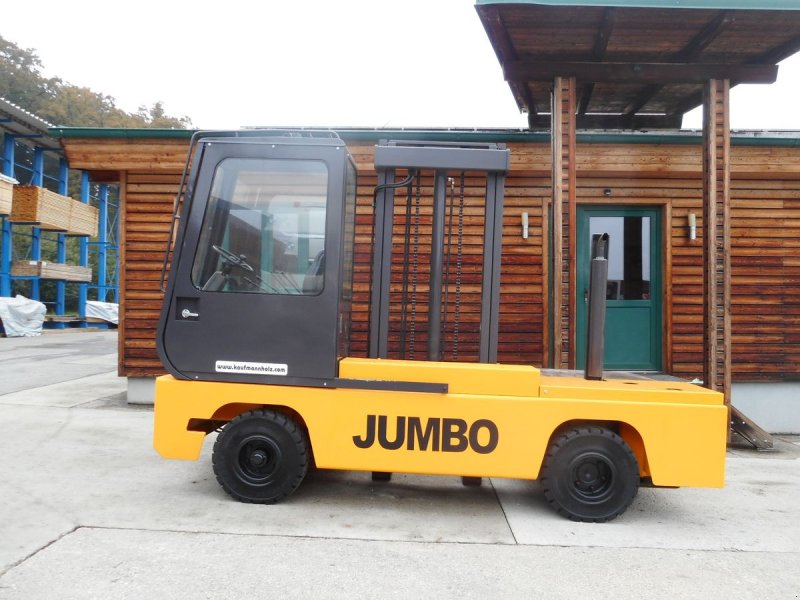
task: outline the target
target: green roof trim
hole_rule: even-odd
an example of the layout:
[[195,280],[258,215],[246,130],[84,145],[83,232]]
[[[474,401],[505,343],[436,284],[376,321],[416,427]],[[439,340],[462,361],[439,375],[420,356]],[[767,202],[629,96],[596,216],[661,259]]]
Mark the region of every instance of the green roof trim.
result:
[[108,128],[55,127],[48,130],[49,135],[56,138],[117,138],[140,139],[146,138],[163,139],[189,139],[194,131],[188,130],[144,128],[140,129]]
[[[430,141],[521,143],[549,143],[550,137],[549,132],[534,132],[526,130],[500,129],[379,129],[357,128],[316,128],[274,128],[269,130],[274,131],[283,129],[316,131],[323,130],[335,131],[346,142],[376,142],[382,139],[393,139]],[[702,132],[693,130],[685,130],[678,132],[578,132],[577,142],[592,144],[647,144],[670,145],[702,145]],[[120,129],[55,127],[48,131],[53,137],[67,139],[162,139],[189,140],[194,130],[156,129]],[[734,132],[731,139],[732,146],[749,146],[800,147],[800,131],[770,132]],[[256,135],[258,130],[242,130]]]
[[753,10],[800,10],[800,6],[796,0],[476,0],[476,6],[487,5],[535,5],[577,7],[610,7],[667,9],[671,8],[682,9],[704,9],[725,10],[730,9]]

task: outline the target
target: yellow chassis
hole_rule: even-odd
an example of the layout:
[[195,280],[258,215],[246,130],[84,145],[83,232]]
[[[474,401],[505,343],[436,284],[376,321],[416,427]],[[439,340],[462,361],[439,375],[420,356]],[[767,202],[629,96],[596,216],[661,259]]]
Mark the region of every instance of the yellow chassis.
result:
[[[691,384],[653,381],[589,381],[577,378],[543,376],[535,367],[523,366],[425,362],[346,358],[340,362],[340,378],[373,381],[447,383],[450,389],[447,394],[210,382],[184,381],[168,376],[157,378],[156,390],[154,446],[166,458],[197,460],[206,432],[189,430],[193,423],[229,421],[241,413],[263,407],[271,407],[294,415],[307,429],[317,468],[332,469],[537,479],[548,444],[558,428],[575,423],[600,423],[613,426],[631,447],[638,460],[642,477],[650,477],[655,486],[722,487],[729,415],[721,394]],[[371,445],[368,430],[370,415],[375,429],[383,431],[375,431]]]

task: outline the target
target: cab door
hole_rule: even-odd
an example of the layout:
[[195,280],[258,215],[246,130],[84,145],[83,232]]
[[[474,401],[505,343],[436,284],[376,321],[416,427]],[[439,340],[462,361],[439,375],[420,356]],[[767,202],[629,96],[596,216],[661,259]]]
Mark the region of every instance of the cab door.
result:
[[339,290],[346,149],[341,143],[319,142],[215,140],[201,143],[193,193],[184,211],[159,331],[159,348],[163,363],[175,376],[191,379],[295,384],[336,377]]

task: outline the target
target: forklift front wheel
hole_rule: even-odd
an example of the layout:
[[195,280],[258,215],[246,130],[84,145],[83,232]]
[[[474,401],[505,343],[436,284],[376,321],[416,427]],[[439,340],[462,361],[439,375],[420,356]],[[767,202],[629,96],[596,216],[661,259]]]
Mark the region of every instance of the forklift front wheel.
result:
[[619,435],[605,428],[588,426],[575,428],[560,435],[551,444],[546,455],[540,480],[547,501],[561,514],[575,521],[592,522],[604,522],[615,518],[625,512],[637,494],[640,478],[638,462],[629,446]]
[[225,426],[214,444],[212,460],[214,472],[219,483],[228,494],[242,502],[271,504],[281,500],[296,490],[305,477],[309,463],[309,445],[304,431],[288,416],[272,410],[256,410],[237,416]]

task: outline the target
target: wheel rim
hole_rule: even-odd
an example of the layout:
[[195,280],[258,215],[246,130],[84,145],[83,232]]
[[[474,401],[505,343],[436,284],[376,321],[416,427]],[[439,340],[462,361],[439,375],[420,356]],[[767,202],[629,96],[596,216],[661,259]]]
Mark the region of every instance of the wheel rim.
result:
[[583,453],[574,458],[570,464],[570,492],[572,496],[584,503],[600,503],[608,499],[613,493],[614,483],[617,473],[615,465],[606,457],[601,454],[593,453]]
[[270,484],[281,471],[282,453],[278,445],[269,437],[258,435],[254,435],[246,438],[240,442],[233,471],[240,480],[250,485],[260,486]]

